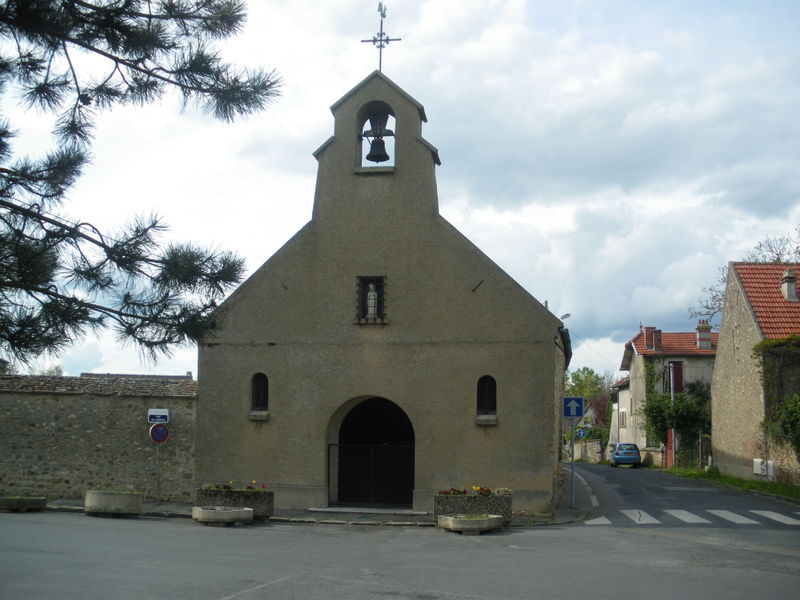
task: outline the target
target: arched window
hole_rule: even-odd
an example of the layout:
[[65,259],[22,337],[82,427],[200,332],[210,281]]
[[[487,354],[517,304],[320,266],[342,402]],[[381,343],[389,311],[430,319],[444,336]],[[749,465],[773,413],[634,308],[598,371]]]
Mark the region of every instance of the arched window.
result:
[[493,377],[486,375],[479,379],[477,385],[477,415],[496,415],[496,382]]
[[262,373],[258,373],[252,376],[252,394],[251,411],[268,411],[269,395],[269,384],[267,376]]

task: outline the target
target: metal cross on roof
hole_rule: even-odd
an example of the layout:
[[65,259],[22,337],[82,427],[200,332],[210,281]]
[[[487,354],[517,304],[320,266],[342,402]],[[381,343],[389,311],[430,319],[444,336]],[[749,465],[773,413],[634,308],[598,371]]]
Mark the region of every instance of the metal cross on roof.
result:
[[382,71],[382,52],[384,47],[388,45],[392,41],[401,41],[401,38],[391,38],[383,31],[383,22],[386,16],[386,5],[380,1],[378,4],[378,11],[380,15],[380,31],[374,36],[371,39],[361,40],[361,42],[370,42],[378,48],[379,54],[379,71]]

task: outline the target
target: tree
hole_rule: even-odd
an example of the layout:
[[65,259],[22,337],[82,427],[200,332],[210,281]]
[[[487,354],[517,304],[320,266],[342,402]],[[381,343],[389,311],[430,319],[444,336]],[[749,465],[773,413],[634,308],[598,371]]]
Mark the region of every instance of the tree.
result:
[[648,396],[644,409],[645,425],[648,436],[662,443],[666,443],[667,431],[674,427],[679,440],[694,439],[699,433],[708,434],[711,430],[711,405],[710,384],[703,382],[692,382],[687,384],[685,392],[676,393],[674,403],[670,394],[660,394],[654,393]]
[[30,372],[31,375],[48,376],[63,376],[63,370],[60,364],[55,363],[45,368],[33,369]]
[[[793,262],[800,261],[800,224],[793,231],[784,236],[771,237],[766,236],[744,255],[743,260],[749,262]],[[696,305],[689,308],[690,317],[695,318],[700,317],[711,319],[722,312],[728,270],[726,265],[717,268],[717,279],[711,286],[702,288],[700,297]]]
[[169,353],[175,345],[198,340],[213,327],[213,312],[219,299],[243,277],[244,261],[232,253],[202,248],[195,244],[162,244],[159,239],[165,228],[157,216],[137,218],[112,236],[87,222],[74,222],[59,215],[60,205],[88,162],[95,115],[118,104],[143,104],[155,101],[167,90],[177,90],[185,103],[197,103],[216,117],[227,121],[262,109],[277,96],[281,82],[275,71],[239,71],[224,63],[209,43],[238,33],[246,16],[242,0],[7,0],[0,8],[0,94],[19,89],[25,104],[56,112],[55,147],[39,159],[13,157],[12,142],[15,134],[9,121],[0,121],[0,350],[15,360],[27,362],[46,351],[56,352],[92,330],[112,325],[121,341],[133,341],[151,357]]
[[589,367],[582,367],[574,371],[567,371],[565,375],[565,390],[567,396],[584,397],[585,401],[585,413],[592,407],[597,423],[604,425],[606,412],[605,408],[609,398],[612,380],[611,373],[599,374]]

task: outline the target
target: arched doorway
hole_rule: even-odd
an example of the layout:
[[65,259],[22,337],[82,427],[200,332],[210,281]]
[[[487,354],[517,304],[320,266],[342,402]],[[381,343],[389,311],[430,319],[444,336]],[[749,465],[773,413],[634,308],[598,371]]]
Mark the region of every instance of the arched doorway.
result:
[[331,501],[335,503],[357,505],[411,505],[414,482],[414,431],[410,420],[401,408],[387,399],[374,397],[360,402],[349,411],[342,421],[339,429],[338,443],[331,446],[331,476],[336,478]]

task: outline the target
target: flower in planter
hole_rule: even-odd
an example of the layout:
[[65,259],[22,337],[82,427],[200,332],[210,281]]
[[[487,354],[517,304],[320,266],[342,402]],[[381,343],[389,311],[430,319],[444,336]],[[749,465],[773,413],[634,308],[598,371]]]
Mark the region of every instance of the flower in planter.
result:
[[266,491],[266,483],[259,483],[255,480],[253,480],[249,483],[245,484],[241,484],[230,481],[222,483],[208,483],[204,484],[199,488],[202,490],[220,490],[243,491]]
[[491,488],[476,485],[472,485],[470,489],[452,487],[449,489],[436,491],[436,495],[457,496],[477,495],[481,496],[502,495],[511,495],[511,490],[507,488],[498,488],[493,492]]
[[462,488],[456,488],[452,487],[446,490],[441,490],[435,493],[438,495],[445,495],[452,496],[467,495],[467,490]]

